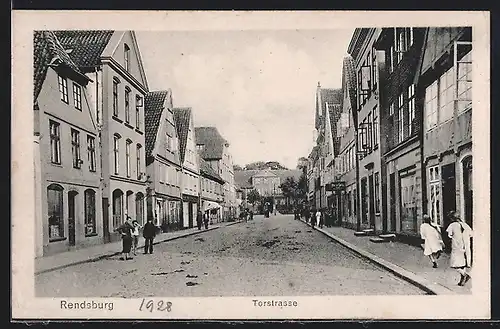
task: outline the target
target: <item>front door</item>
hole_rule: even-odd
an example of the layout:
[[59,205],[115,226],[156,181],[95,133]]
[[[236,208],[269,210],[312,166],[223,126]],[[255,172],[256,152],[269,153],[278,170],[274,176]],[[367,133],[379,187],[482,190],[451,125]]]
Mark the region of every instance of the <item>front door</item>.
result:
[[110,241],[109,222],[109,209],[108,198],[102,198],[102,204],[103,224],[103,236],[104,242],[108,242]]
[[76,204],[75,200],[78,193],[71,190],[68,194],[68,241],[70,246],[75,246],[76,242],[75,215],[76,217],[75,204]]
[[472,180],[472,155],[463,160],[462,164],[463,168],[463,181],[464,217],[465,222],[473,229],[473,190],[472,185],[473,187]]
[[188,204],[188,212],[189,224],[189,228],[195,227],[194,226],[193,213],[193,209],[192,204],[190,201]]
[[390,176],[390,220],[391,224],[390,226],[390,230],[394,232],[396,231],[396,198],[395,194],[396,190],[395,181],[395,173],[391,173]]
[[368,209],[367,196],[368,198],[367,191],[367,180],[368,179],[364,178],[361,181],[361,204],[362,208],[361,210],[362,218],[362,222],[363,224],[367,223],[368,219]]
[[369,213],[370,227],[375,229],[375,216],[374,197],[374,179],[373,175],[370,175],[369,178]]
[[[455,164],[453,163],[441,167],[441,171],[442,189],[442,196],[443,200],[442,204],[443,210],[443,226],[445,230],[450,223],[449,212],[456,211],[456,187]],[[449,250],[451,241],[448,237],[447,234],[443,234],[443,240],[447,249]]]

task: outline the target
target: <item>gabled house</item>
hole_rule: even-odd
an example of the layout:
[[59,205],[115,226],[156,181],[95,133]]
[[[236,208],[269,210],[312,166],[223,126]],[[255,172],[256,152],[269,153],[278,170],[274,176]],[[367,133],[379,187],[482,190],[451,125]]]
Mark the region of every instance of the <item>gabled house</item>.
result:
[[162,227],[163,231],[182,228],[181,215],[181,175],[180,154],[178,146],[177,130],[175,124],[171,90],[148,92],[145,97],[145,147],[147,182],[147,217],[153,219],[154,225]]
[[145,141],[144,124],[144,98],[148,90],[148,86],[137,41],[133,31],[91,31],[74,30],[54,32],[73,61],[93,82],[89,85],[90,93],[89,102],[94,106],[100,133],[101,160],[103,183],[102,195],[104,236],[107,242],[120,239],[120,235],[115,231],[129,216],[144,224],[145,216],[146,173],[144,150]]
[[[472,172],[473,159],[472,148],[472,80],[473,54],[472,27],[440,27],[438,28],[428,28],[425,36],[423,60],[420,70],[419,87],[421,94],[422,117],[420,118],[423,123],[422,132],[423,164],[424,210],[444,229],[449,225],[450,219],[448,215],[449,211],[456,211],[466,223],[473,227],[473,195]],[[445,243],[449,243],[445,236]]]
[[348,52],[351,56],[355,67],[355,73],[357,78],[356,89],[358,102],[355,110],[357,118],[356,127],[358,134],[358,160],[360,192],[361,229],[371,229],[379,233],[387,231],[386,210],[385,190],[386,174],[386,165],[384,159],[381,155],[381,149],[384,149],[385,141],[380,138],[380,97],[379,68],[384,65],[384,53],[377,50],[374,46],[383,30],[379,28],[357,28],[354,33],[348,48]]
[[336,123],[341,115],[342,93],[342,89],[321,88],[320,82],[318,84],[316,94],[315,126],[317,134],[316,144],[318,147],[318,160],[317,164],[319,179],[316,189],[316,208],[325,210],[328,206],[327,201],[327,185],[332,179],[331,175],[332,171],[331,163],[334,157],[334,137],[336,134]]
[[216,223],[222,221],[222,206],[224,199],[224,191],[223,187],[225,183],[224,179],[204,160],[198,155],[200,166],[200,183],[201,207],[202,211],[209,215],[212,223]]
[[224,189],[223,219],[228,220],[237,216],[236,191],[234,177],[234,173],[232,157],[229,148],[229,143],[219,132],[216,127],[196,127],[196,147],[202,159],[203,159],[225,180]]
[[349,55],[343,59],[342,76],[343,103],[341,116],[337,123],[337,129],[338,151],[334,161],[335,173],[333,183],[333,190],[332,202],[336,224],[355,229],[357,225],[357,220],[356,215],[358,198],[356,184],[357,179],[355,170],[356,161],[355,127],[354,122],[353,111],[357,110],[356,80],[355,65],[352,57]]
[[181,188],[182,210],[181,215],[183,227],[193,228],[196,220],[196,215],[200,205],[199,168],[199,159],[197,155],[195,140],[195,130],[192,109],[188,107],[182,108],[174,108],[174,117],[179,143],[179,147],[181,170]]
[[103,231],[101,216],[100,188],[101,168],[99,160],[98,133],[96,118],[88,94],[90,80],[77,66],[62,46],[54,33],[49,31],[34,31],[34,83],[35,193],[36,232],[35,239],[35,256],[40,257],[91,245],[102,243]]

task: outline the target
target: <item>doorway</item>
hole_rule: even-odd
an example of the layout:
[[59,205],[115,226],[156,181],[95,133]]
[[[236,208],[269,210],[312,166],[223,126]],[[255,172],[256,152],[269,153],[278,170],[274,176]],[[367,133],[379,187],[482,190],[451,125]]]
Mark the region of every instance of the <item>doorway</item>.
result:
[[188,202],[188,212],[189,224],[189,228],[193,228],[194,227],[193,208],[192,203],[190,202]]
[[395,193],[396,189],[395,182],[395,173],[391,173],[390,176],[390,221],[391,225],[390,226],[390,230],[394,232],[396,231],[396,198]]
[[75,225],[76,219],[75,221],[76,211],[76,198],[78,194],[78,192],[74,191],[70,191],[68,194],[68,241],[70,246],[75,246],[76,242],[76,229]]
[[103,238],[105,243],[110,242],[109,222],[109,203],[108,198],[102,198],[102,204],[103,224]]
[[369,196],[368,194],[369,202],[369,215],[370,227],[374,229],[375,229],[375,219],[374,192],[374,178],[372,173],[369,177],[369,184],[368,182],[369,188]]
[[361,181],[361,202],[362,210],[361,208],[362,220],[362,224],[366,224],[368,220],[368,216],[367,189],[367,180],[368,179],[364,178]]
[[473,190],[472,185],[473,187],[472,174],[472,156],[467,156],[462,162],[463,182],[464,218],[465,222],[473,229]]
[[[456,187],[455,164],[453,163],[446,165],[441,167],[442,192],[443,222],[443,228],[446,229],[450,223],[449,211],[456,211]],[[443,234],[443,240],[445,244],[446,249],[450,250],[451,239],[446,235],[448,234]]]

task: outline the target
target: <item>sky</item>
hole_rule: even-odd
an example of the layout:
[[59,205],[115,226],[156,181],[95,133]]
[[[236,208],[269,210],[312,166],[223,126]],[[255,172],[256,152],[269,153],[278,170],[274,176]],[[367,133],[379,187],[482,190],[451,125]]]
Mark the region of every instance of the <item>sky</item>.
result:
[[172,90],[174,107],[192,107],[195,126],[215,126],[229,142],[234,164],[244,165],[256,161],[277,161],[289,168],[295,168],[299,157],[307,157],[314,145],[313,137],[316,89],[319,81],[324,88],[341,88],[342,61],[353,33],[353,29],[337,30],[282,30],[260,31],[180,31],[136,32],[150,90]]

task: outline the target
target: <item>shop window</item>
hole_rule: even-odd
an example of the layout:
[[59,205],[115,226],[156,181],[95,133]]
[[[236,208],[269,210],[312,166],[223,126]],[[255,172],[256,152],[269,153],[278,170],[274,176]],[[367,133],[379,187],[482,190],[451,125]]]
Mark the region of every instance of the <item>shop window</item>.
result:
[[432,220],[439,225],[442,225],[441,206],[441,194],[440,196],[441,189],[440,166],[434,166],[429,168],[428,172],[429,192],[430,195],[429,200],[429,214]]
[[85,191],[85,196],[84,200],[85,204],[85,236],[89,236],[97,234],[96,225],[96,191],[89,189]]
[[49,236],[49,241],[52,241],[64,238],[65,234],[64,233],[63,198],[63,189],[60,185],[52,184],[47,187],[47,196],[48,214]]

